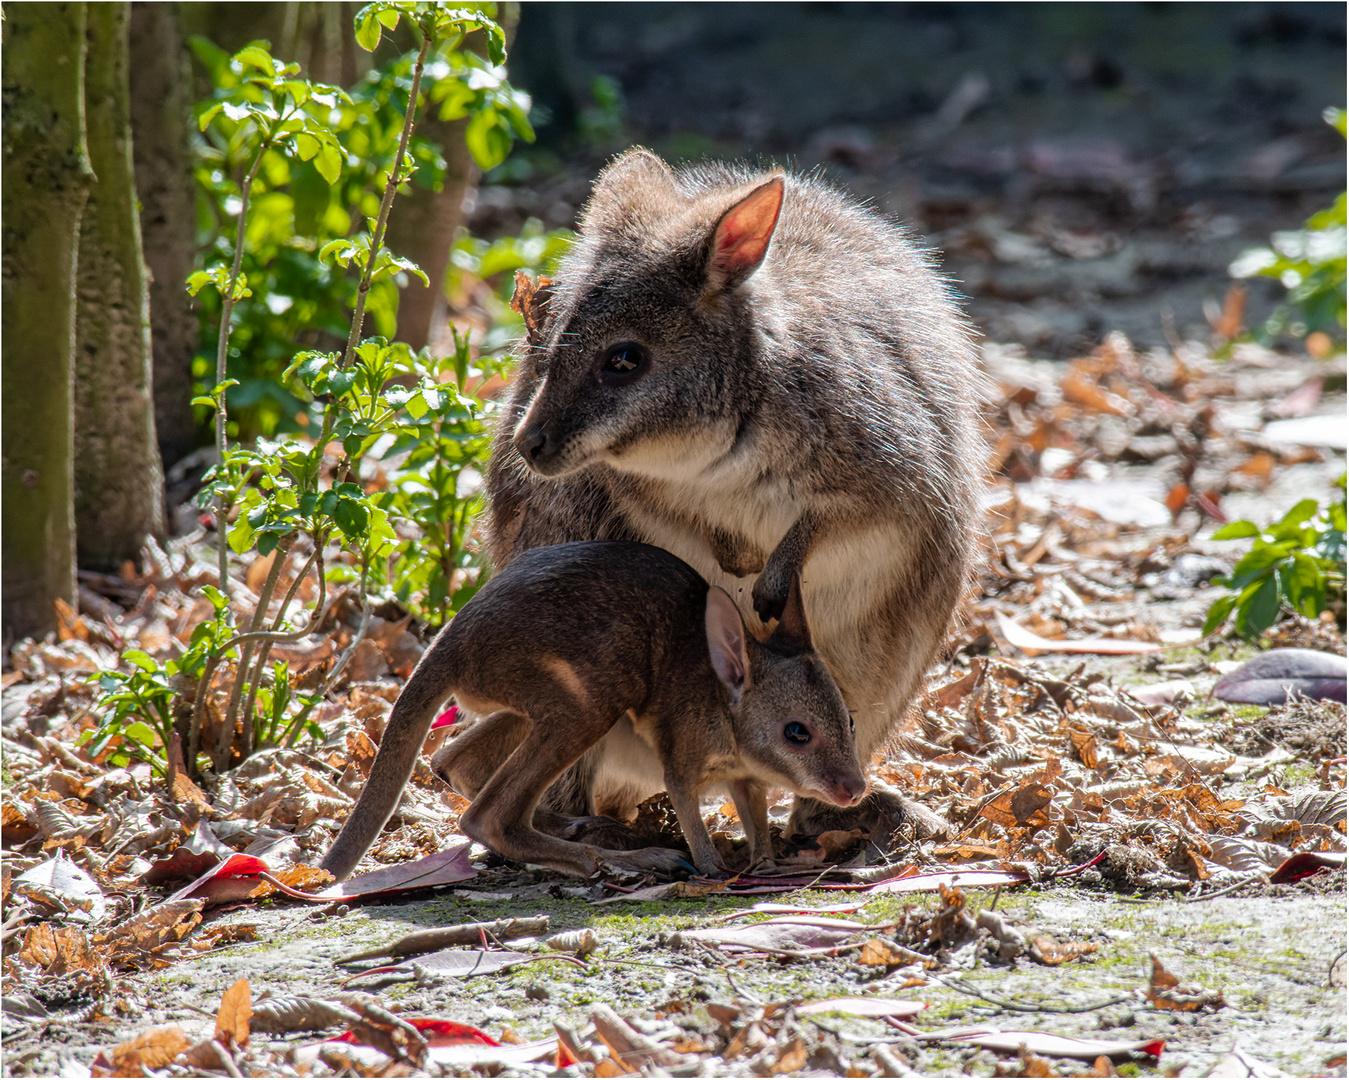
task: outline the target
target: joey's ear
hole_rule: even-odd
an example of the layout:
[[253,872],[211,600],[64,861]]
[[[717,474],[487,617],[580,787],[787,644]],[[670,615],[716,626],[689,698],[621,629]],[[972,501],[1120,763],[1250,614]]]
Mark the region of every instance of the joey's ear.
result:
[[706,633],[712,665],[718,677],[730,690],[733,702],[738,704],[749,681],[749,665],[743,621],[734,602],[720,587],[711,586],[708,591],[705,619]]
[[799,571],[794,571],[789,586],[788,596],[779,622],[769,639],[769,643],[803,652],[811,649],[812,645],[809,628],[807,624],[802,597],[801,576]]
[[780,215],[785,189],[785,176],[778,174],[756,188],[722,215],[712,235],[707,267],[707,289],[711,294],[737,286],[756,271],[766,254]]

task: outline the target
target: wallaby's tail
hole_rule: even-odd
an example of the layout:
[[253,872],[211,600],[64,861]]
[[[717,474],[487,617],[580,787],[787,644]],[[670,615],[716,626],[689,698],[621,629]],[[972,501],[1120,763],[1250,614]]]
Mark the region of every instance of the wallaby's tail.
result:
[[423,656],[396,701],[371,770],[371,775],[340,833],[321,865],[340,881],[346,878],[391,817],[411,776],[416,759],[424,743],[437,708],[452,692],[454,681],[451,635],[442,633]]

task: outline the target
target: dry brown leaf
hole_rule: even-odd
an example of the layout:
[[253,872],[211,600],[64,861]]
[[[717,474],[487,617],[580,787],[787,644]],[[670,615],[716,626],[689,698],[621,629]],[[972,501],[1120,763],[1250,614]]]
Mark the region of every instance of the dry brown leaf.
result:
[[1022,1075],[1026,1077],[1041,1078],[1061,1076],[1046,1058],[1041,1057],[1023,1048],[1020,1056],[1023,1070]]
[[1070,742],[1080,761],[1089,769],[1097,769],[1099,762],[1095,735],[1084,727],[1074,724],[1069,726],[1068,733]]
[[785,1047],[780,1049],[776,1060],[772,1066],[771,1071],[772,1075],[781,1075],[797,1072],[805,1068],[808,1057],[806,1046],[803,1040],[798,1035]]
[[55,926],[47,921],[28,926],[18,957],[22,962],[37,967],[46,975],[64,975],[77,971],[101,972],[104,967],[103,957],[91,947],[83,930],[74,926]]
[[246,1048],[249,1041],[249,1025],[252,1011],[250,986],[246,978],[241,978],[224,993],[216,1021],[214,1039],[227,1049],[234,1047]]
[[1032,959],[1046,966],[1056,966],[1099,951],[1099,945],[1092,943],[1061,943],[1049,935],[1043,934],[1035,934],[1030,937],[1030,955]]
[[175,1025],[151,1029],[132,1039],[117,1045],[109,1054],[116,1076],[144,1076],[142,1069],[163,1070],[192,1045],[182,1029]]
[[865,942],[858,957],[858,963],[864,966],[881,966],[889,968],[899,967],[913,962],[909,956],[895,948],[892,944],[878,937]]

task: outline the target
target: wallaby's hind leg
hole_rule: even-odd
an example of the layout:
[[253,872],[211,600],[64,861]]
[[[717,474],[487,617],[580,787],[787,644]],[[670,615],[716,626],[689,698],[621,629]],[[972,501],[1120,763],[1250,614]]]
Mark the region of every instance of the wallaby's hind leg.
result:
[[473,800],[525,737],[532,725],[527,718],[509,710],[501,710],[477,721],[461,734],[454,737],[432,755],[431,770],[460,795]]
[[673,873],[689,868],[681,853],[655,847],[632,852],[612,851],[559,839],[540,832],[533,824],[534,811],[545,789],[576,759],[578,749],[586,749],[600,739],[614,723],[593,717],[578,718],[573,715],[566,726],[551,722],[545,717],[537,718],[527,735],[490,779],[461,818],[460,827],[470,837],[511,859],[540,865],[576,876],[588,877],[606,868]]

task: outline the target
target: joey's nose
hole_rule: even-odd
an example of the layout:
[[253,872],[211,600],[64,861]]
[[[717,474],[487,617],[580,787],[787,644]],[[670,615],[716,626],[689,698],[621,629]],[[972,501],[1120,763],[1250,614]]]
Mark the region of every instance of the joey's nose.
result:
[[548,436],[540,426],[532,425],[520,429],[514,437],[513,441],[520,454],[529,462],[537,461],[544,453],[548,445]]

